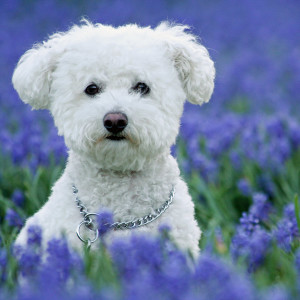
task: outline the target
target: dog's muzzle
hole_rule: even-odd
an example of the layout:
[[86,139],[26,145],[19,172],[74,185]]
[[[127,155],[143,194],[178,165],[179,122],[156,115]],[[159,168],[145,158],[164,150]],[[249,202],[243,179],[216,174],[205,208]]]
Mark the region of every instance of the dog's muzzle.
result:
[[120,133],[125,129],[128,124],[128,120],[127,116],[123,113],[119,112],[115,112],[111,113],[108,113],[104,116],[103,121],[104,126],[106,129],[106,130],[115,135],[119,134]]

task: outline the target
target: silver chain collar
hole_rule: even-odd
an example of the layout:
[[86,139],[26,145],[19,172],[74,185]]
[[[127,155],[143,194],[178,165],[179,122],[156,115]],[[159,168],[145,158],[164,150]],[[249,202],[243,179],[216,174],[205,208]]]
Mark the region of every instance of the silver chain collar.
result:
[[[75,198],[75,202],[80,212],[83,216],[83,220],[79,224],[76,229],[76,233],[79,239],[90,248],[92,243],[94,243],[99,237],[99,232],[95,222],[92,217],[98,216],[98,213],[89,213],[86,207],[78,197],[78,190],[74,184],[72,184],[73,194]],[[162,214],[165,212],[172,202],[175,194],[175,188],[173,184],[168,200],[164,202],[160,208],[153,210],[156,212],[153,214],[149,214],[141,218],[135,219],[134,221],[122,222],[115,222],[111,224],[108,224],[110,229],[117,230],[132,229],[140,227],[146,225],[155,220]],[[89,230],[93,232],[94,236],[92,239],[88,238],[84,239],[80,233],[80,231],[82,224]]]

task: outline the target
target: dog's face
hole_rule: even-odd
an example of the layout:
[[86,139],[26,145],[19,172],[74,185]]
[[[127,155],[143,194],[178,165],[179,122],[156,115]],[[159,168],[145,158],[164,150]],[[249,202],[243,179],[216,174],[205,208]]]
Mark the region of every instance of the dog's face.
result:
[[91,156],[103,164],[103,168],[124,168],[124,163],[128,164],[128,168],[135,168],[142,164],[145,159],[150,159],[163,151],[168,150],[175,140],[177,134],[185,96],[176,71],[162,50],[159,43],[154,43],[140,32],[131,33],[124,36],[118,30],[105,37],[96,34],[89,37],[84,37],[82,42],[69,45],[57,62],[56,67],[52,75],[51,98],[50,108],[59,131],[64,137],[68,147],[84,155]]
[[142,168],[145,162],[169,151],[177,136],[184,102],[186,97],[192,102],[200,104],[209,100],[213,89],[214,67],[205,48],[194,41],[192,36],[184,33],[184,27],[169,27],[165,23],[153,30],[149,28],[142,28],[132,25],[116,28],[88,23],[80,27],[74,27],[69,32],[52,36],[50,40],[37,48],[28,51],[21,59],[14,73],[13,82],[22,99],[36,108],[46,108],[50,110],[60,134],[64,136],[67,146],[75,152],[92,159],[102,168],[117,170],[137,170]]

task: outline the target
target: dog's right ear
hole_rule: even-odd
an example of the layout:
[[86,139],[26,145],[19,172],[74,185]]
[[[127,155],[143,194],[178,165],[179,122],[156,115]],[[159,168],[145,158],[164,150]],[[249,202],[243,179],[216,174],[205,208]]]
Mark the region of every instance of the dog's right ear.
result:
[[55,67],[58,51],[56,45],[61,36],[58,34],[48,41],[35,46],[30,50],[27,51],[21,58],[14,71],[12,79],[13,85],[22,100],[31,105],[33,109],[45,109],[49,108],[49,94],[51,83],[51,75]]
[[214,88],[215,70],[213,61],[212,61],[206,48],[198,42],[197,38],[187,31],[190,27],[181,25],[172,25],[167,22],[163,22],[154,30],[160,34],[160,35],[167,47],[171,60],[176,68],[188,101],[194,104],[198,104],[200,105],[209,101]]

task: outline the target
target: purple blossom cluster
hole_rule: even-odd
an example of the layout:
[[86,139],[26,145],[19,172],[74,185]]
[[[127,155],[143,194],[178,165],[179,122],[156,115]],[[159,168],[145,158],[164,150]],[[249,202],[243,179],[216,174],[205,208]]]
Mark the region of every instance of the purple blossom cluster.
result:
[[[272,183],[268,181],[268,174],[278,174],[283,171],[285,162],[299,149],[300,141],[300,124],[296,119],[289,115],[278,113],[268,116],[264,114],[254,114],[246,116],[229,113],[211,116],[211,114],[205,116],[198,111],[188,106],[186,116],[183,120],[182,124],[181,135],[186,144],[187,159],[182,162],[182,169],[189,173],[192,170],[200,172],[201,175],[208,180],[215,180],[220,171],[219,166],[224,155],[228,156],[233,167],[238,171],[243,169],[247,164],[251,163],[257,166],[265,172],[265,176],[259,178],[258,184],[263,185],[266,190],[272,191]],[[238,182],[243,193],[249,194],[251,189],[250,183],[246,181]]]
[[23,192],[19,189],[15,189],[12,195],[12,200],[15,205],[20,207],[24,204],[25,198]]
[[234,259],[242,258],[246,259],[249,271],[253,271],[263,263],[271,244],[272,236],[262,225],[268,220],[271,209],[271,205],[265,194],[258,193],[253,195],[253,202],[247,214],[245,211],[240,219],[240,225],[237,226],[236,231],[231,243],[231,253]]
[[[100,256],[91,255],[95,259],[104,259],[101,253],[110,259],[113,264],[114,276],[119,278],[117,290],[115,282],[98,288],[87,280],[85,273],[84,258],[69,248],[65,239],[54,239],[49,241],[46,251],[42,250],[41,241],[42,235],[39,227],[34,226],[29,229],[27,245],[23,247],[15,247],[14,256],[19,265],[18,282],[13,291],[9,292],[1,288],[7,276],[6,266],[8,258],[7,252],[1,248],[0,255],[0,295],[19,300],[28,299],[86,299],[141,299],[202,299],[206,300],[271,299],[294,299],[285,289],[274,286],[268,290],[260,291],[256,288],[248,275],[235,267],[232,263],[206,251],[194,262],[185,254],[177,249],[168,236],[168,229],[162,229],[159,237],[152,237],[141,235],[133,235],[129,238],[117,239],[107,248],[100,248]],[[251,255],[252,266],[259,264],[271,240],[261,228],[256,228],[251,231],[257,235],[244,237],[248,240],[249,253],[244,251],[244,255]],[[299,250],[295,256],[296,268],[299,268]],[[99,270],[98,276],[104,276],[103,272]],[[101,266],[105,268],[105,263]]]
[[253,195],[253,202],[249,209],[248,213],[244,212],[240,219],[240,223],[237,227],[231,243],[231,253],[234,259],[244,258],[247,262],[249,271],[255,271],[264,261],[267,255],[271,250],[272,242],[285,251],[290,252],[297,242],[299,243],[300,239],[299,226],[296,219],[295,208],[293,203],[287,204],[284,208],[283,217],[278,221],[276,225],[270,226],[270,215],[274,212],[274,208],[265,195],[261,193],[257,193]]
[[[14,110],[13,115],[7,118],[7,112],[0,110],[0,116],[4,124],[2,125],[4,129],[0,134],[0,142],[3,147],[1,147],[1,154],[10,157],[13,163],[19,166],[29,167],[34,170],[36,169],[38,165],[46,165],[50,163],[51,159],[58,162],[66,157],[66,148],[61,137],[58,137],[56,129],[53,126],[51,118],[44,112],[40,112],[36,119],[32,117],[32,112],[22,105],[14,105],[9,110]],[[0,94],[0,105],[2,108],[2,100]]]
[[6,211],[5,220],[9,226],[14,227],[21,228],[24,224],[24,220],[22,218],[14,209],[8,208]]
[[7,277],[6,267],[7,263],[7,252],[4,248],[0,248],[0,284],[4,282],[6,282],[5,281]]
[[[265,194],[255,193],[252,198],[252,203],[248,212],[243,213],[238,226],[232,239],[230,249],[233,261],[223,259],[212,253],[208,246],[196,261],[181,251],[173,244],[169,234],[171,229],[167,226],[161,227],[159,237],[154,237],[134,234],[127,238],[114,240],[108,247],[105,243],[101,243],[99,253],[94,253],[89,258],[83,257],[70,249],[65,239],[53,239],[48,243],[46,253],[42,248],[42,232],[38,226],[31,226],[28,230],[26,246],[15,246],[13,252],[9,253],[0,244],[0,294],[17,299],[47,299],[51,296],[60,299],[77,299],[83,296],[87,299],[95,297],[106,299],[216,299],[272,299],[277,297],[285,299],[294,299],[286,289],[273,287],[263,291],[259,291],[246,272],[233,266],[234,262],[244,259],[250,273],[255,272],[264,262],[268,254],[272,251],[271,244],[276,241],[279,231],[283,231],[284,238],[289,234],[289,239],[284,239],[284,250],[289,251],[295,240],[299,238],[294,207],[288,204],[284,209],[283,218],[277,224],[275,231],[264,225],[270,224],[270,215],[275,211]],[[107,264],[112,264],[113,276],[114,280],[109,284],[98,288],[86,277],[87,259],[93,259],[90,264],[97,264],[97,278],[105,275]],[[9,270],[8,260],[17,260],[19,268],[17,275],[18,281],[14,288],[13,295],[4,289]],[[107,230],[107,224],[112,222],[112,214],[107,211],[99,212],[98,225],[103,236]],[[299,255],[298,251],[295,256],[295,266],[299,273]],[[109,262],[98,264],[97,260],[105,260],[106,258]],[[291,224],[283,228],[282,223],[287,224],[288,220]],[[281,240],[277,243],[281,247]],[[118,278],[117,283],[113,281]]]
[[99,233],[100,236],[104,236],[111,228],[110,225],[113,224],[113,216],[111,212],[105,210],[100,212],[97,218],[98,229]]
[[[188,259],[171,244],[169,240],[160,240],[135,236],[129,240],[116,242],[111,249],[113,259],[117,264],[117,268],[122,276],[122,285],[124,294],[129,296],[128,299],[195,299],[213,299],[240,299],[240,297],[247,299],[255,299],[255,291],[253,286],[249,279],[244,275],[240,276],[235,272],[233,266],[217,257],[207,253],[203,253],[192,268]],[[123,257],[127,253],[126,258]]]
[[296,240],[300,241],[300,235],[295,213],[295,208],[293,203],[292,203],[285,206],[284,211],[283,217],[278,223],[276,228],[275,228],[273,233],[277,241],[278,246],[282,248],[286,251],[291,251],[293,245]]
[[[255,299],[256,292],[253,283],[244,275],[239,273],[230,263],[205,252],[192,267],[192,261],[175,247],[173,243],[164,234],[157,238],[135,234],[131,238],[115,240],[109,248],[105,249],[109,254],[113,262],[116,274],[120,278],[119,287],[120,294],[116,292],[113,286],[107,286],[99,291],[90,283],[86,281],[84,274],[83,259],[70,249],[64,239],[53,239],[48,244],[46,252],[41,250],[41,233],[38,227],[31,227],[26,247],[19,247],[14,250],[20,267],[18,279],[19,283],[14,290],[14,299],[79,299],[83,297],[88,300],[96,297],[100,299],[197,299],[242,299]],[[0,259],[0,272],[5,264],[7,256],[5,252],[1,252]]]
[[[42,236],[41,229],[36,226],[31,226],[28,231],[28,238],[26,246],[14,246],[14,255],[18,262],[19,267],[18,278],[17,276],[18,282],[15,289],[16,299],[51,299],[55,298],[60,299],[68,299],[64,297],[71,293],[72,289],[69,290],[68,285],[72,285],[71,281],[76,279],[76,275],[81,273],[83,277],[83,261],[76,252],[70,249],[65,239],[53,239],[48,242],[46,251],[43,250],[41,244]],[[76,292],[72,295],[71,299],[75,296]]]

